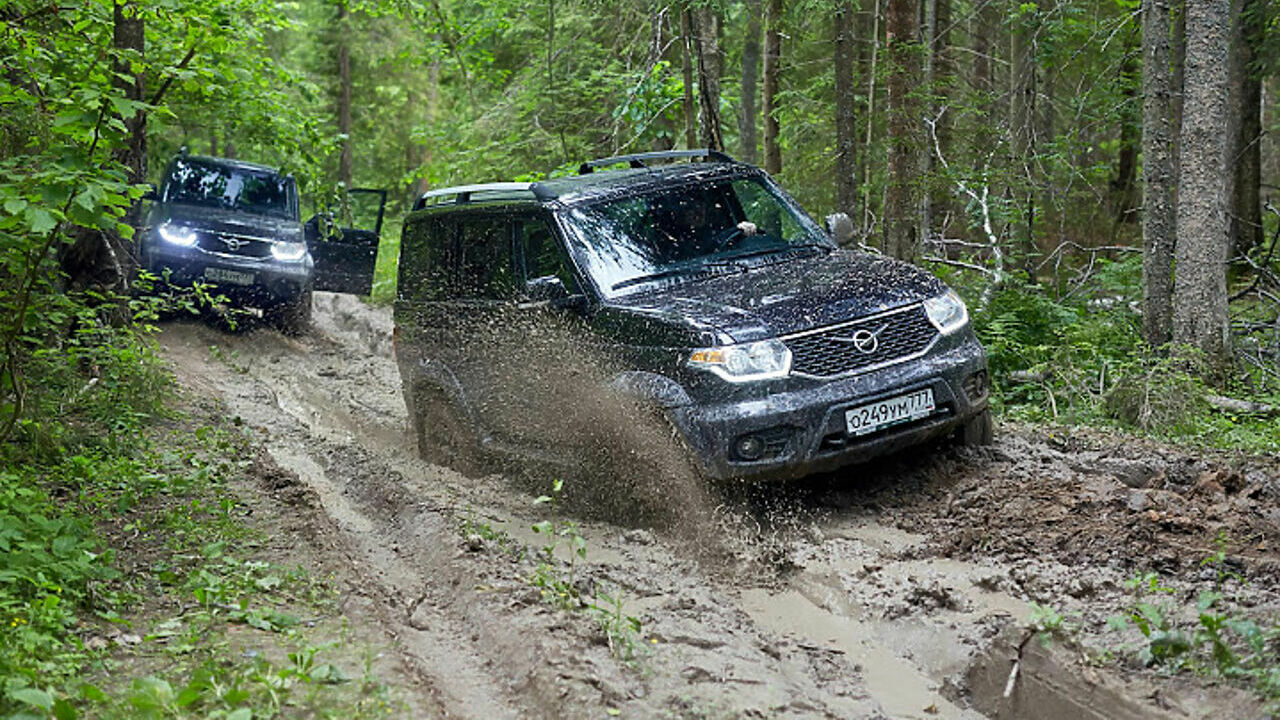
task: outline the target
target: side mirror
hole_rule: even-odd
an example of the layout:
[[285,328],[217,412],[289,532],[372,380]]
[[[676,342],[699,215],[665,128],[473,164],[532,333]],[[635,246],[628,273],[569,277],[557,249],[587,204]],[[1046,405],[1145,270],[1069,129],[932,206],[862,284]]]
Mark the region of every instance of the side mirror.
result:
[[854,240],[856,232],[854,224],[848,214],[841,212],[826,216],[826,228],[828,233],[836,243],[842,247],[851,244]]
[[147,191],[143,194],[141,199],[156,202],[159,198],[157,186],[153,183],[149,183]]
[[556,276],[545,276],[529,280],[526,284],[526,291],[529,299],[536,302],[541,301],[551,301],[560,300],[569,297],[569,293],[562,280]]

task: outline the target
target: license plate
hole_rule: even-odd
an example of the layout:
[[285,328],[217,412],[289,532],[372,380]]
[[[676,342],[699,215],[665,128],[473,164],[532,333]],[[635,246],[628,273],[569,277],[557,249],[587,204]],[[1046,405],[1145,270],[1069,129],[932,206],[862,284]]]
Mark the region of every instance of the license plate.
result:
[[928,388],[918,391],[850,409],[846,413],[846,424],[848,434],[856,436],[866,435],[896,425],[920,419],[928,416],[936,410],[932,389]]
[[254,285],[255,277],[252,272],[245,272],[214,267],[206,268],[205,274],[205,278],[208,282],[217,283],[224,283],[240,285]]

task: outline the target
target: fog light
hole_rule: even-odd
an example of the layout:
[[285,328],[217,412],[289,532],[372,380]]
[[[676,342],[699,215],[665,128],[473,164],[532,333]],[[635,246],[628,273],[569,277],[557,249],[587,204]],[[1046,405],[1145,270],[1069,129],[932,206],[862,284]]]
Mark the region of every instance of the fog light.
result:
[[761,459],[765,449],[765,443],[763,439],[756,435],[746,435],[736,440],[734,444],[734,452],[739,458],[750,461]]
[[965,391],[971,401],[980,399],[986,396],[988,389],[988,376],[985,370],[973,374],[967,378],[964,384]]

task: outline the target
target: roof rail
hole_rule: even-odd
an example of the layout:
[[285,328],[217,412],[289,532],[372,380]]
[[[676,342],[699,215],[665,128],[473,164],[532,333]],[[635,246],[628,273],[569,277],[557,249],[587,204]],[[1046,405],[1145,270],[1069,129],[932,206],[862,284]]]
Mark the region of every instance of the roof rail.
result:
[[603,158],[582,163],[579,168],[578,175],[591,174],[597,168],[627,162],[631,168],[647,168],[646,161],[661,160],[669,160],[685,158],[703,158],[714,161],[732,163],[737,162],[726,153],[711,149],[693,149],[689,150],[679,150],[648,152]]
[[[453,196],[453,202],[458,204],[470,202],[473,194],[479,193],[512,192],[530,192],[537,196],[532,189],[533,184],[526,182],[496,182],[490,183],[456,186],[432,190],[423,193],[414,204],[413,210],[421,209],[428,204],[428,200]],[[443,199],[436,202],[443,203]]]

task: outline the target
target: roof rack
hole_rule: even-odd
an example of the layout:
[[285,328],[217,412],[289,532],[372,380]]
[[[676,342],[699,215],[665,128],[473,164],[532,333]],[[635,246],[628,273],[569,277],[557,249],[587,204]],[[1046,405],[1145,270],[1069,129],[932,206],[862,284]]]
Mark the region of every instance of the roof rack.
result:
[[603,158],[582,163],[579,168],[578,175],[591,174],[597,168],[627,162],[632,169],[647,168],[646,161],[679,159],[686,158],[702,158],[714,161],[732,163],[737,162],[726,153],[711,149],[693,149],[689,150],[679,150],[648,152]]
[[[452,203],[459,204],[470,202],[473,194],[482,193],[507,193],[530,192],[537,198],[537,193],[533,188],[533,183],[523,182],[497,182],[490,183],[456,186],[432,190],[423,193],[414,204],[413,210],[421,209],[427,205],[429,200],[453,196]],[[436,200],[436,204],[443,204],[446,200]]]

